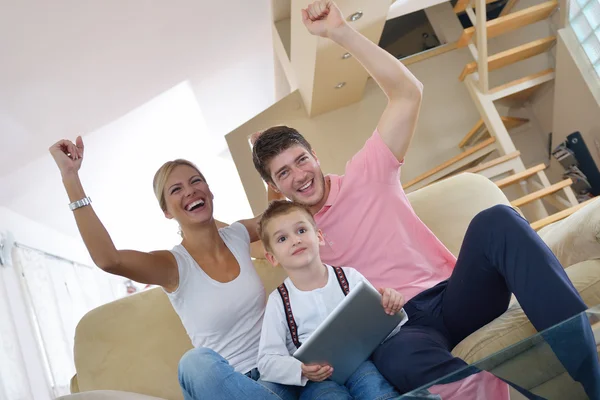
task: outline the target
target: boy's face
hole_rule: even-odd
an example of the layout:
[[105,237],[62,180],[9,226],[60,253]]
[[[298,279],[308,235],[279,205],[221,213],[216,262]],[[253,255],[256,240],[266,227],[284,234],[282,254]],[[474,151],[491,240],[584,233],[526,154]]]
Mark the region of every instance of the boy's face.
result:
[[324,243],[322,235],[320,231],[315,229],[306,212],[299,210],[294,210],[286,214],[275,217],[269,221],[266,227],[270,249],[266,250],[266,258],[275,266],[279,264],[286,270],[304,268],[319,257],[319,245]]
[[286,149],[269,161],[267,166],[273,183],[269,183],[282,193],[286,197],[291,200],[310,207],[319,204],[322,200],[325,194],[325,180],[318,161],[314,153],[309,151],[302,146],[297,145]]

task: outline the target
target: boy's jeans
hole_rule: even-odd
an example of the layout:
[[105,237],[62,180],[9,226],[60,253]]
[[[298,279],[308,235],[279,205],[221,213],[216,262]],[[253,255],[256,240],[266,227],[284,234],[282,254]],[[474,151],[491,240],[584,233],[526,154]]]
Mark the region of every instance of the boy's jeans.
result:
[[257,370],[250,371],[249,376],[234,371],[233,367],[222,357],[212,350],[205,348],[198,348],[188,351],[179,362],[179,380],[185,400],[198,400],[202,399],[219,400],[255,399],[260,400],[287,400],[298,399],[299,395],[301,400],[326,399],[335,399],[380,400],[396,398],[398,394],[395,390],[378,371],[372,362],[368,361],[362,364],[348,380],[344,386],[329,380],[322,382],[310,382],[304,387],[290,386],[261,381]]
[[400,396],[393,387],[379,372],[375,366],[371,361],[364,361],[359,367],[349,378],[345,385],[340,385],[330,380],[319,382],[308,382],[302,391],[300,396],[300,400],[328,399],[361,400],[377,400],[394,399]]

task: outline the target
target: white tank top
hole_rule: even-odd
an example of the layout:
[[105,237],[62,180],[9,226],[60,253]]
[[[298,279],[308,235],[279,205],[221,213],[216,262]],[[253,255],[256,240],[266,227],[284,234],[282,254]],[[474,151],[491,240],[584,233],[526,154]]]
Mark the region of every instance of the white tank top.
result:
[[240,266],[240,275],[232,281],[224,283],[213,280],[206,274],[182,245],[177,245],[171,250],[177,261],[179,273],[179,285],[176,291],[167,294],[175,310],[179,316],[191,340],[194,347],[204,347],[212,349],[228,361],[237,372],[245,373],[256,367],[261,330],[265,307],[265,293],[263,285],[255,269],[250,256],[250,237],[245,227],[237,222],[218,231],[220,235]]

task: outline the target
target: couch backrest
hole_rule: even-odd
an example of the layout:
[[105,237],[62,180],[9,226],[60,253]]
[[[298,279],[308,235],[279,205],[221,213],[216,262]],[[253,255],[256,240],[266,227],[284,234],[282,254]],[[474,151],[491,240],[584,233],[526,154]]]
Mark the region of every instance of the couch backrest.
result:
[[[183,399],[177,377],[177,366],[180,358],[192,345],[178,317],[162,289],[154,288],[102,306],[91,311],[82,318],[77,327],[75,336],[74,355],[77,374],[76,378],[79,391],[102,390],[119,390],[145,394],[167,399]],[[254,263],[268,294],[285,279],[285,272],[280,268],[273,267],[265,260],[255,260]]]
[[[179,319],[161,289],[153,289],[101,306],[85,315],[77,327],[75,341],[75,361],[79,391],[106,389],[129,391],[170,399],[182,399],[177,378],[177,367],[180,357],[192,346]],[[505,195],[492,182],[479,175],[463,174],[414,192],[408,196],[417,214],[453,253],[457,254],[468,224],[476,213],[498,203],[508,204]],[[268,294],[285,278],[283,270],[272,267],[266,260],[255,260],[255,265]]]
[[511,205],[502,191],[490,180],[480,175],[467,173],[463,173],[408,194],[408,198],[414,210],[419,217],[454,255],[458,255],[467,228],[470,222],[476,214],[483,210],[498,204]]

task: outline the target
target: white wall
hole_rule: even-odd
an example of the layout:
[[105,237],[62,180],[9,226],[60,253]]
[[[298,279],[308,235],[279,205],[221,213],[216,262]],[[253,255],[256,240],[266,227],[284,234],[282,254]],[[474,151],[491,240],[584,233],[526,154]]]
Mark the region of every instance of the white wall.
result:
[[[92,198],[94,207],[118,247],[145,250],[169,248],[180,241],[176,223],[165,219],[152,192],[152,181],[154,173],[163,162],[177,158],[186,158],[196,163],[205,175],[215,196],[215,217],[228,223],[252,215],[233,163],[229,157],[219,157],[215,151],[219,139],[209,134],[196,98],[189,84],[184,82],[116,121],[84,137],[85,155],[80,175],[88,195]],[[68,200],[63,188],[59,172],[49,154],[0,179],[0,205],[47,228],[43,229],[22,229],[16,240],[70,259],[81,258],[81,244],[74,220],[67,206]],[[38,232],[50,232],[48,228],[59,232],[65,236],[48,234],[47,242]]]
[[586,56],[582,51],[576,37],[569,27],[560,31],[557,49],[557,73],[555,89],[560,95],[555,97],[554,106],[554,117],[553,121],[554,131],[553,138],[555,146],[565,140],[568,135],[576,131],[580,131],[596,164],[600,169],[600,79],[594,72]]

